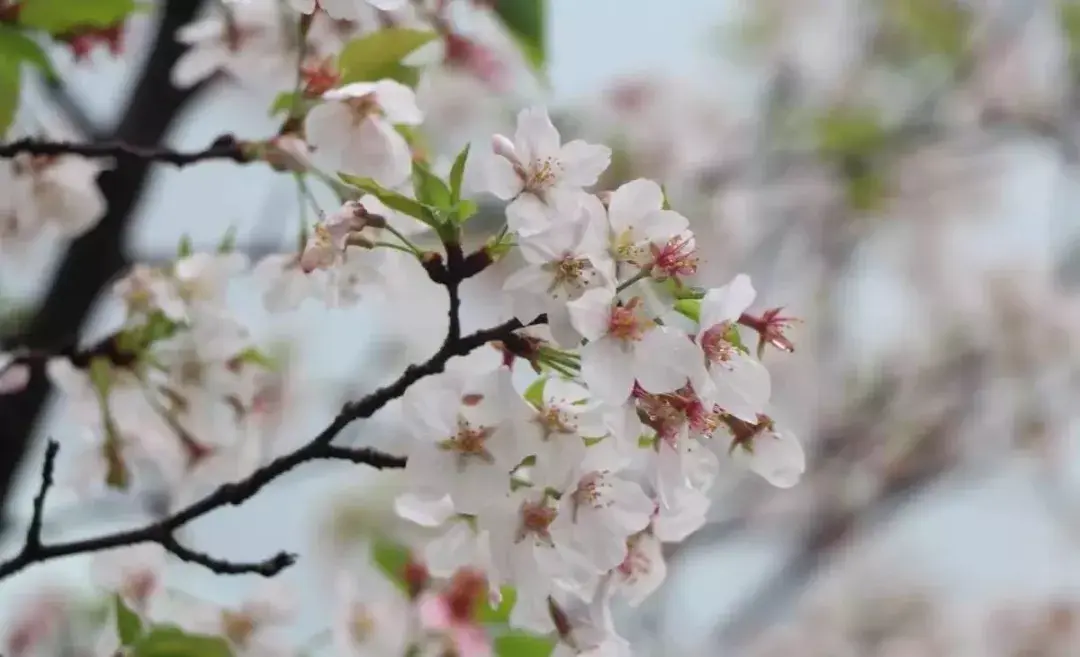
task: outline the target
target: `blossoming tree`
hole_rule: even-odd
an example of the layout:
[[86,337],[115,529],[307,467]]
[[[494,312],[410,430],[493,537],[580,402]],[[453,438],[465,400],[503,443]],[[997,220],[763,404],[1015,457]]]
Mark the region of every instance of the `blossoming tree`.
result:
[[[183,102],[183,92],[215,76],[278,89],[270,111],[282,119],[277,133],[255,141],[223,136],[201,152],[177,152],[156,144],[168,121],[140,134],[134,114],[111,138],[82,141],[12,121],[28,71],[54,76],[45,43],[66,43],[80,57],[101,40],[120,52],[123,24],[145,8],[132,0],[20,0],[0,3],[0,122],[9,137],[1,147],[0,249],[9,254],[38,239],[78,240],[66,260],[124,262],[112,251],[94,251],[135,198],[120,185],[146,175],[148,161],[190,166],[213,159],[268,165],[302,189],[317,219],[297,226],[295,251],[249,258],[227,233],[213,252],[195,251],[187,240],[168,264],[133,263],[108,288],[124,313],[105,338],[89,343],[11,345],[0,362],[0,390],[12,406],[50,383],[92,440],[82,445],[62,435],[48,441],[30,521],[19,549],[0,563],[0,581],[42,562],[93,552],[107,605],[81,629],[80,656],[298,655],[280,633],[290,622],[290,593],[272,578],[306,556],[270,550],[262,561],[238,562],[198,549],[181,534],[186,525],[228,506],[242,505],[292,470],[317,461],[345,461],[362,468],[402,469],[407,488],[394,502],[399,515],[429,530],[422,545],[396,545],[373,539],[365,563],[343,568],[334,579],[333,649],[340,655],[622,655],[631,649],[612,624],[611,603],[644,601],[664,579],[663,545],[683,541],[704,524],[721,459],[731,458],[780,488],[795,486],[806,465],[796,433],[769,417],[770,375],[759,358],[766,347],[793,350],[780,309],[761,310],[749,276],[710,281],[698,271],[702,255],[689,218],[670,204],[662,181],[638,178],[607,189],[598,183],[613,162],[610,147],[580,139],[564,139],[543,106],[534,102],[517,113],[515,131],[440,157],[429,147],[417,91],[431,68],[456,65],[489,84],[499,84],[500,61],[486,44],[461,30],[462,14],[492,23],[516,41],[520,61],[543,67],[543,4],[523,1],[253,0],[211,3],[197,16],[194,1],[164,3],[162,33],[147,66],[143,103]],[[284,373],[230,306],[226,290],[242,276],[259,281],[268,310],[285,314],[306,303],[336,309],[366,303],[404,279],[441,290],[448,307],[438,347],[383,387],[345,404],[320,432],[283,451],[268,447]],[[171,493],[165,513],[144,525],[73,540],[52,539],[43,532],[60,452],[76,454],[87,484],[130,492],[161,485]],[[196,564],[222,576],[253,573],[270,579],[240,608],[217,608],[194,602],[171,611],[160,568],[167,558]],[[49,654],[58,605],[47,600],[29,608],[7,635],[11,655]],[[399,405],[407,438],[386,452],[339,442],[344,428],[373,418],[390,404]],[[499,320],[478,330],[464,329],[465,282],[493,272],[500,277]],[[465,236],[494,201],[505,202],[489,234],[467,248]],[[333,207],[323,207],[313,190],[334,195]]]

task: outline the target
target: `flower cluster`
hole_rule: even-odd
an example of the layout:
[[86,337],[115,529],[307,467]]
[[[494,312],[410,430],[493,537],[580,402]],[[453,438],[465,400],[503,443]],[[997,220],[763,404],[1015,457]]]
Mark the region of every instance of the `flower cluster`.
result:
[[[447,291],[449,315],[444,343],[430,359],[407,369],[397,381],[344,408],[323,432],[293,451],[271,460],[265,443],[283,377],[228,308],[226,288],[249,264],[225,242],[216,254],[183,252],[168,268],[136,266],[112,290],[124,309],[124,322],[98,346],[49,359],[46,369],[91,435],[92,479],[125,490],[135,481],[164,482],[173,515],[138,532],[41,550],[40,514],[51,479],[52,450],[25,550],[0,566],[0,577],[40,560],[124,544],[125,536],[221,572],[275,574],[293,562],[292,554],[242,568],[180,546],[174,535],[188,522],[226,504],[240,504],[290,468],[322,458],[404,469],[406,491],[394,501],[398,515],[427,529],[433,538],[417,548],[396,589],[377,577],[343,574],[337,638],[340,655],[487,655],[493,650],[479,610],[508,603],[507,627],[553,639],[562,654],[623,655],[629,649],[612,624],[610,604],[619,597],[638,605],[666,576],[662,544],[681,541],[704,525],[723,457],[729,457],[781,488],[794,486],[806,467],[799,440],[767,414],[773,385],[761,358],[765,345],[792,351],[779,308],[752,315],[756,292],[746,275],[701,286],[699,245],[688,218],[671,208],[662,185],[640,178],[606,191],[594,191],[613,158],[610,148],[580,140],[564,142],[545,108],[521,110],[513,137],[494,135],[488,152],[461,151],[440,176],[416,135],[425,118],[401,61],[359,74],[346,52],[372,46],[354,40],[335,57],[335,40],[320,38],[375,11],[394,19],[405,55],[435,36],[407,28],[410,4],[389,0],[292,1],[288,29],[281,29],[279,7],[252,0],[185,27],[178,37],[190,47],[172,72],[176,83],[193,84],[218,68],[242,78],[296,69],[295,91],[283,99],[289,114],[277,137],[242,145],[242,156],[291,174],[319,217],[312,227],[302,220],[295,252],[265,256],[251,271],[264,286],[267,310],[288,311],[313,298],[332,308],[357,304],[411,268]],[[289,618],[281,606],[263,600],[237,610],[218,610],[185,631],[226,640],[233,654],[294,654],[271,632]],[[151,602],[160,578],[145,568],[111,586],[120,599],[104,632],[105,652],[138,645],[161,631]],[[408,439],[401,458],[331,444],[347,423],[369,417],[391,402],[399,402]],[[486,270],[506,270],[499,300],[506,322],[468,335],[462,331],[462,283]],[[462,229],[482,208],[465,190],[465,175],[506,205],[498,231],[481,248],[465,252]],[[308,186],[314,180],[339,197],[338,208],[325,214]],[[21,361],[0,371],[5,390],[23,386],[28,372]],[[460,38],[437,12],[424,16],[445,42]],[[484,345],[499,347],[503,357],[486,360],[469,355]],[[413,242],[421,231],[441,245],[438,252]],[[99,207],[78,202],[81,227]],[[757,335],[756,353],[743,341]],[[73,222],[53,210],[50,220]]]
[[67,409],[84,427],[91,427],[88,454],[79,456],[81,480],[103,482],[114,488],[128,489],[139,474],[163,482],[169,494],[179,500],[221,481],[241,479],[265,460],[265,433],[279,403],[281,373],[250,336],[249,330],[235,318],[226,304],[226,290],[231,277],[246,267],[246,257],[233,253],[185,255],[167,269],[138,265],[114,285],[114,295],[123,302],[126,318],[122,326],[95,349],[50,359],[45,367],[51,379],[64,395]]

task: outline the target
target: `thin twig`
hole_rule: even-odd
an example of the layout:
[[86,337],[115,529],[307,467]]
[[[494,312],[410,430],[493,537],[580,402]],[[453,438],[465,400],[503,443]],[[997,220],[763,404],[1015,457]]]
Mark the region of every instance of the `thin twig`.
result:
[[[511,320],[461,337],[459,285],[483,268],[478,263],[491,262],[484,252],[463,257],[459,244],[448,244],[446,265],[437,260],[424,264],[433,281],[447,288],[450,299],[449,323],[446,338],[436,353],[423,363],[408,367],[395,382],[374,391],[359,401],[346,403],[331,423],[309,442],[261,467],[239,482],[223,484],[207,496],[160,520],[136,529],[120,531],[92,538],[51,544],[41,543],[40,534],[45,496],[50,485],[58,445],[52,441],[47,452],[40,493],[34,504],[34,513],[24,546],[16,556],[0,564],[0,580],[32,565],[62,557],[95,552],[143,543],[157,543],[179,559],[201,565],[218,574],[254,573],[269,577],[275,575],[295,562],[295,555],[281,552],[265,560],[252,563],[238,563],[222,560],[180,545],[173,534],[183,526],[224,506],[237,506],[247,501],[270,483],[301,464],[321,460],[345,460],[378,468],[403,468],[406,464],[405,458],[388,455],[370,448],[350,448],[330,444],[343,429],[356,420],[369,418],[391,401],[401,397],[416,381],[442,372],[451,358],[466,355],[489,342],[500,341],[513,348],[515,332],[524,326],[519,320]],[[547,318],[541,315],[533,323],[543,323]]]
[[210,146],[202,150],[185,152],[158,146],[148,147],[134,146],[118,142],[80,143],[64,141],[49,141],[27,138],[0,145],[0,158],[9,158],[22,154],[46,156],[73,155],[94,158],[134,159],[173,164],[177,166],[183,166],[209,160],[226,159],[241,163],[251,160],[244,150],[243,144],[230,135],[221,135]]

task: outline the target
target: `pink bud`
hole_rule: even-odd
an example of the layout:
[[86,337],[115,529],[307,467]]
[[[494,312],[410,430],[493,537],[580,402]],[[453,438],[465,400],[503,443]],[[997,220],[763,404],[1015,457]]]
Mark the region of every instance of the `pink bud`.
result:
[[21,363],[17,363],[11,365],[0,371],[0,395],[12,394],[22,391],[28,384],[30,380],[30,369],[28,365]]
[[495,154],[505,158],[515,164],[519,163],[519,159],[514,144],[510,139],[500,134],[495,134],[492,138],[492,148]]

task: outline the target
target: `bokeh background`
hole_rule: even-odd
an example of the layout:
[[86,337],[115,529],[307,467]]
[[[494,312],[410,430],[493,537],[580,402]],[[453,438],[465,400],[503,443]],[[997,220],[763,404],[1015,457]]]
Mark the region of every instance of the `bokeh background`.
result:
[[[621,609],[620,627],[644,655],[962,656],[1080,655],[1080,480],[1076,439],[1080,264],[1080,222],[1077,218],[1080,6],[1068,0],[547,0],[545,26],[548,86],[527,80],[508,93],[493,93],[462,70],[433,70],[421,91],[432,143],[443,156],[511,127],[518,108],[546,102],[564,131],[617,149],[605,187],[644,175],[663,182],[674,207],[690,218],[706,256],[701,273],[723,281],[742,271],[752,275],[761,308],[779,306],[803,320],[792,330],[796,353],[765,352],[775,382],[772,415],[797,431],[808,447],[808,471],[802,485],[783,492],[733,467],[725,468],[709,526],[668,552],[668,582],[640,610]],[[253,326],[290,356],[286,403],[275,443],[287,448],[318,430],[345,399],[363,395],[442,340],[429,318],[444,314],[438,294],[400,281],[403,295],[346,312],[309,307],[286,317],[265,314],[257,285],[240,282],[233,299]],[[302,553],[300,564],[283,575],[304,604],[297,639],[319,634],[326,610],[318,556],[343,548],[359,530],[403,531],[390,512],[395,477],[360,468],[317,465],[293,473],[239,509],[224,509],[190,527],[189,540],[202,549],[237,559],[264,557],[269,546]],[[200,248],[210,248],[235,225],[240,246],[254,257],[291,248],[299,215],[295,184],[265,167],[213,162],[185,169],[157,166],[117,242],[127,261],[167,261],[185,234]],[[77,139],[120,121],[155,39],[162,8],[129,21],[123,55],[97,51],[82,63],[56,51],[63,88],[39,84],[22,99],[21,120],[60,126]],[[161,131],[167,144],[200,149],[222,133],[260,140],[280,125],[265,112],[274,93],[219,79],[201,89]],[[54,283],[64,244],[0,261],[7,338],[25,332]],[[111,494],[94,499],[58,494],[49,509],[47,531],[74,536],[152,516],[159,501]],[[43,439],[79,432],[49,405],[13,480],[1,542],[15,550],[36,487]],[[0,615],[13,613],[44,585],[81,586],[89,582],[85,560],[73,559],[28,571],[0,586]],[[178,564],[183,589],[224,601],[242,598],[253,580],[220,577]],[[393,408],[350,429],[349,440],[394,448]],[[494,312],[498,288],[482,276],[469,291],[467,324],[479,326]],[[99,302],[80,333],[87,340],[108,331],[117,309]]]

